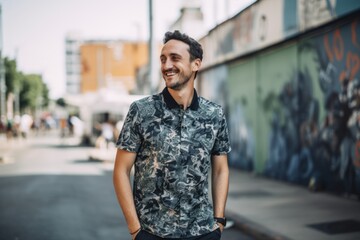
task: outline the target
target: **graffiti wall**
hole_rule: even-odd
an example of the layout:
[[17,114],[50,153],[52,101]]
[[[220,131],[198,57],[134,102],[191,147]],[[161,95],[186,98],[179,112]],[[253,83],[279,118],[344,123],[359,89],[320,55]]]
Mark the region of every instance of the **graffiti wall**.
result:
[[211,30],[207,35],[199,40],[205,50],[205,57],[203,63],[203,67],[212,67],[225,61],[239,57],[265,47],[267,47],[285,40],[289,37],[315,28],[339,18],[360,10],[360,0],[263,0],[256,2],[233,17],[225,21]]
[[242,12],[211,30],[206,36],[199,40],[205,51],[205,56],[202,65],[204,67],[209,67],[220,63],[221,62],[246,54],[263,47],[268,46],[284,39],[282,24],[283,26],[282,10],[283,0],[269,0],[265,1],[258,1],[242,11]]
[[256,163],[255,158],[255,132],[257,125],[255,120],[257,119],[256,98],[256,65],[254,59],[247,59],[247,60],[229,65],[229,74],[227,84],[227,97],[228,121],[232,150],[229,155],[229,165],[250,171],[254,169]]
[[[299,129],[301,144],[301,151],[306,151],[306,158],[309,163],[311,175],[303,178],[312,188],[324,188],[336,191],[355,192],[360,195],[360,101],[360,19],[357,18],[347,24],[340,26],[336,26],[329,32],[301,42],[298,47],[300,62],[299,71],[313,73],[309,76],[318,86],[319,91],[312,95],[311,99],[322,104],[317,104],[324,114],[312,116],[310,112],[305,113],[307,118],[300,122]],[[300,94],[299,105],[303,104],[304,100]],[[298,178],[288,180],[298,181]],[[302,163],[302,158],[298,163]]]
[[201,89],[209,93],[207,97],[225,105],[229,125],[232,148],[229,160],[231,166],[259,173],[272,178],[308,186],[315,190],[324,189],[337,192],[360,193],[360,18],[356,18],[340,25],[335,25],[319,34],[296,39],[273,48],[205,72],[201,74]]
[[291,44],[272,51],[260,54],[257,58],[258,63],[257,67],[258,71],[258,129],[258,145],[257,152],[260,156],[257,160],[262,162],[257,170],[259,172],[264,171],[266,175],[281,179],[286,179],[289,160],[298,146],[298,135],[296,130],[296,126],[299,120],[298,112],[300,107],[297,103],[297,90],[298,84],[297,67],[298,63],[297,58],[296,44]]
[[[297,9],[298,9],[297,13],[299,17],[299,22],[298,22],[300,30],[305,30],[310,28],[315,27],[352,12],[355,10],[360,8],[360,1],[346,0],[297,0]],[[295,0],[290,0],[291,2]]]

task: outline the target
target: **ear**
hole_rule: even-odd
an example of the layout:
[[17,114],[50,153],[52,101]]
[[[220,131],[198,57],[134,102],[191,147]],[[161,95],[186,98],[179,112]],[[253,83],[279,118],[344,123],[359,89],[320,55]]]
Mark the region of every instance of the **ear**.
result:
[[192,62],[192,71],[194,72],[199,70],[201,66],[201,60],[198,58],[196,59]]

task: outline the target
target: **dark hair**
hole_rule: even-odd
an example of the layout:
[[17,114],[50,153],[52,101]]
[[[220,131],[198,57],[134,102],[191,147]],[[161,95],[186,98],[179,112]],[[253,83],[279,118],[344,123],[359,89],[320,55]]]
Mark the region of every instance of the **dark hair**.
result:
[[164,44],[168,42],[170,40],[178,40],[183,42],[189,45],[190,60],[192,61],[198,58],[201,60],[203,59],[203,50],[201,44],[200,44],[195,40],[184,33],[179,32],[181,31],[176,30],[173,32],[169,32],[171,31],[166,32],[165,35],[163,42]]

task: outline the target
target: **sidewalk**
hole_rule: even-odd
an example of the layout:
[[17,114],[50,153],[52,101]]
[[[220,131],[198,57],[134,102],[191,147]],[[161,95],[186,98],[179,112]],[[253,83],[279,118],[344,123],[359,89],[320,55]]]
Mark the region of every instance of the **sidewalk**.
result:
[[[271,179],[234,169],[230,169],[230,184],[226,215],[229,219],[234,221],[236,228],[255,239],[268,240],[360,240],[360,202],[355,197],[347,198],[324,192],[311,192],[305,187]],[[115,150],[95,149],[89,152],[90,159],[104,161],[114,161],[115,157]],[[326,225],[315,227],[308,226],[323,223]]]
[[8,141],[6,138],[5,134],[1,133],[0,134],[0,164],[4,164],[11,163],[12,161],[11,157],[9,157],[11,151],[16,148],[19,148],[19,146],[15,143],[12,141]]
[[[304,187],[270,179],[254,175],[254,174],[233,169],[230,169],[230,186],[227,207],[227,217],[235,222],[235,226],[256,239],[279,239],[308,240],[351,240],[360,240],[360,202],[354,198],[347,198],[323,192],[314,193]],[[326,224],[315,228],[308,225],[320,224],[325,222]]]

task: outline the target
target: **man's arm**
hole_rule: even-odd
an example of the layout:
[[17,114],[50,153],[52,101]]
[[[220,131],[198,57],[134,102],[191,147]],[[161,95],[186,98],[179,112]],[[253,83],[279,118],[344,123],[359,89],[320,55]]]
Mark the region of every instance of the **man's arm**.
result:
[[[227,155],[226,154],[222,155],[213,155],[212,158],[212,195],[214,211],[214,217],[225,217],[225,207],[227,199],[229,183],[229,170],[228,166]],[[220,229],[223,230],[223,225]]]
[[[136,232],[141,226],[136,212],[130,180],[130,175],[131,169],[135,161],[136,157],[136,153],[118,149],[117,151],[113,175],[113,182],[118,201],[119,203],[127,223],[128,227],[130,233]],[[135,233],[132,237],[134,238],[136,235]]]

